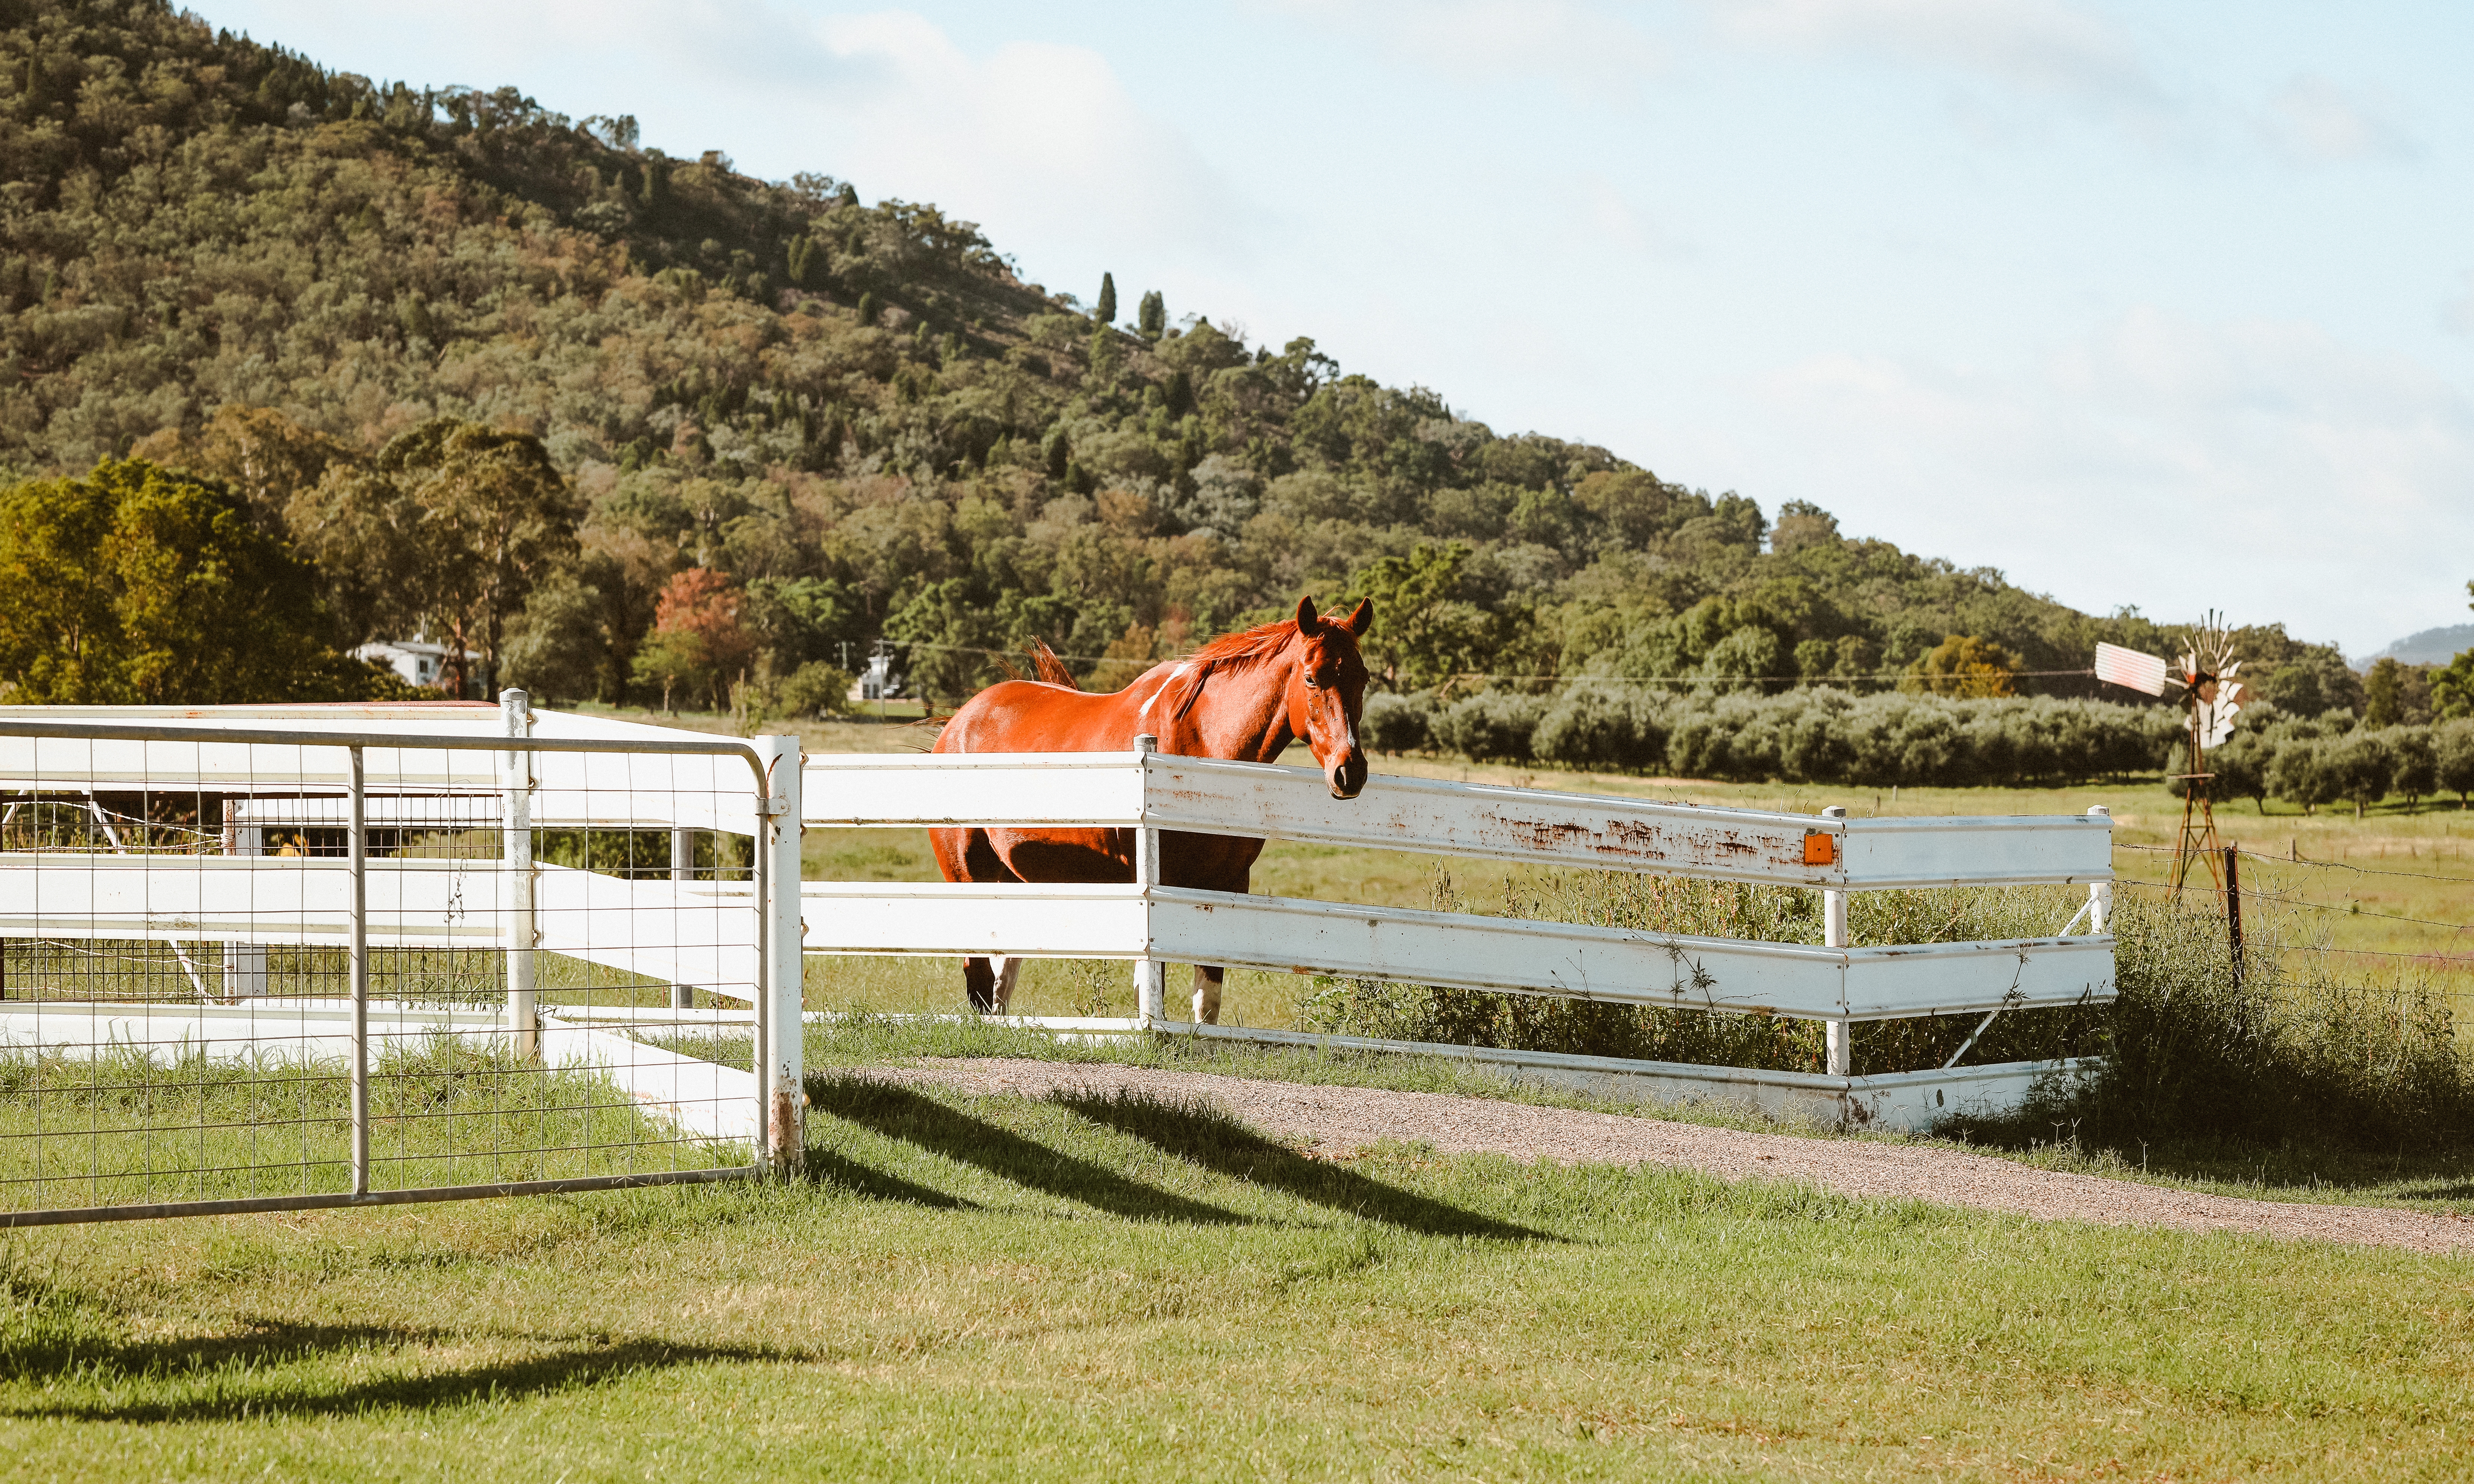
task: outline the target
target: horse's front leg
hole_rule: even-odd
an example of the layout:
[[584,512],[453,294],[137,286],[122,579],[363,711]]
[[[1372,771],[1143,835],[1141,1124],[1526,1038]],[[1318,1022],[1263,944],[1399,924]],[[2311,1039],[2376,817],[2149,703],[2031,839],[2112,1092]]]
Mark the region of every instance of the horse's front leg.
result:
[[1006,1014],[1017,984],[1023,960],[1018,957],[973,957],[964,961],[966,991],[973,1010],[981,1014]]
[[1193,1012],[1196,1023],[1217,1024],[1219,1019],[1225,970],[1223,966],[1195,965],[1193,972]]

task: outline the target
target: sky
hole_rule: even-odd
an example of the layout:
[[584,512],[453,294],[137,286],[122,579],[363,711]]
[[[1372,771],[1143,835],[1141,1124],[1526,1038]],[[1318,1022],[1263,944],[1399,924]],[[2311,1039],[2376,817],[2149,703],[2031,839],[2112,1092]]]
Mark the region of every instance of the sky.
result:
[[769,180],[813,170],[978,222],[1027,279],[1090,302],[1111,271],[1127,314],[1142,291],[1275,347],[1305,334],[1348,371],[1428,388],[1492,428],[1587,440],[1687,486],[1826,507],[1845,531],[1981,568],[2083,609],[2187,620],[2210,607],[2364,655],[2415,629],[2464,622],[2474,565],[2474,6],[2041,0],[1322,0],[842,6],[813,0],[191,1],[211,21],[379,80],[516,87],[570,116],[634,114],[644,143],[682,157],[716,149]]

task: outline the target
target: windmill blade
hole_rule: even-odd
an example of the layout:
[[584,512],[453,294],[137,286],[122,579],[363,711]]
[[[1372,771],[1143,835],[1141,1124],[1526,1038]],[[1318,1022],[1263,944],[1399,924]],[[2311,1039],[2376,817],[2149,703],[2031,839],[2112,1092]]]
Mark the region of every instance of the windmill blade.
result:
[[2163,695],[2170,674],[2168,663],[2161,658],[2106,643],[2099,643],[2096,648],[2095,670],[2098,678],[2152,695]]

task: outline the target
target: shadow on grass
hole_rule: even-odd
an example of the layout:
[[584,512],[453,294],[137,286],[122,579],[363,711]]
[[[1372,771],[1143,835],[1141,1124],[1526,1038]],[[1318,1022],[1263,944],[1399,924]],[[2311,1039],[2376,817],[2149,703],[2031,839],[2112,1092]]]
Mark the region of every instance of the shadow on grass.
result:
[[[181,1341],[124,1342],[84,1337],[73,1343],[17,1350],[0,1370],[9,1379],[54,1383],[37,1399],[0,1404],[0,1416],[141,1423],[232,1421],[255,1417],[355,1415],[381,1408],[433,1409],[601,1384],[643,1371],[713,1362],[747,1363],[795,1361],[814,1358],[805,1351],[768,1347],[683,1346],[650,1339],[553,1341],[551,1353],[423,1374],[334,1380],[316,1375],[286,1376],[277,1368],[319,1362],[357,1351],[394,1352],[412,1345],[471,1343],[474,1336],[450,1332],[353,1326],[262,1325],[243,1334]],[[105,1394],[85,1399],[62,1398],[59,1390],[89,1387]],[[163,1396],[166,1389],[203,1388],[206,1395]],[[132,1389],[154,1392],[143,1399],[110,1395]]]
[[2101,1160],[2119,1161],[2115,1169],[2098,1168],[2090,1173],[2147,1174],[2189,1182],[2250,1188],[2240,1193],[2271,1200],[2287,1192],[2335,1190],[2385,1204],[2474,1203],[2474,1151],[2462,1147],[2374,1149],[2331,1140],[2266,1142],[2201,1136],[2173,1136],[2081,1150],[2069,1124],[2022,1117],[2002,1120],[1967,1120],[1946,1123],[1935,1132],[1992,1154],[2032,1155],[2056,1146]]
[[1357,1172],[1306,1157],[1208,1107],[1166,1100],[1127,1088],[1108,1092],[1057,1092],[1050,1100],[1082,1116],[1146,1141],[1167,1153],[1230,1177],[1273,1188],[1308,1202],[1424,1234],[1512,1240],[1560,1240],[1546,1233],[1492,1218],[1377,1180]]
[[969,1115],[907,1087],[869,1079],[832,1077],[810,1080],[811,1113],[834,1116],[986,1171],[1000,1178],[1131,1220],[1174,1221],[1194,1224],[1247,1224],[1249,1218],[1145,1184]]
[[837,1186],[868,1199],[906,1203],[948,1210],[982,1209],[979,1204],[907,1180],[811,1144],[805,1154],[807,1176],[811,1180]]

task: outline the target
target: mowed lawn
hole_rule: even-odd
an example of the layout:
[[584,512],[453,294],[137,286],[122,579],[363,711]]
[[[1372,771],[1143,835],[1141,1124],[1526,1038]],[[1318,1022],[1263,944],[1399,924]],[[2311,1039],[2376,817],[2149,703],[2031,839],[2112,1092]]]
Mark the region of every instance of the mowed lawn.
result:
[[1196,1109],[1145,1102],[973,1099],[824,1077],[813,1083],[811,1182],[52,1230],[11,1238],[0,1357],[0,1474],[24,1477],[684,1478],[1880,1477],[2463,1478],[2474,1463],[2474,1262],[2375,1250],[2059,1226],[1653,1171],[1551,1169],[1395,1148],[1346,1160],[1313,1158]]

